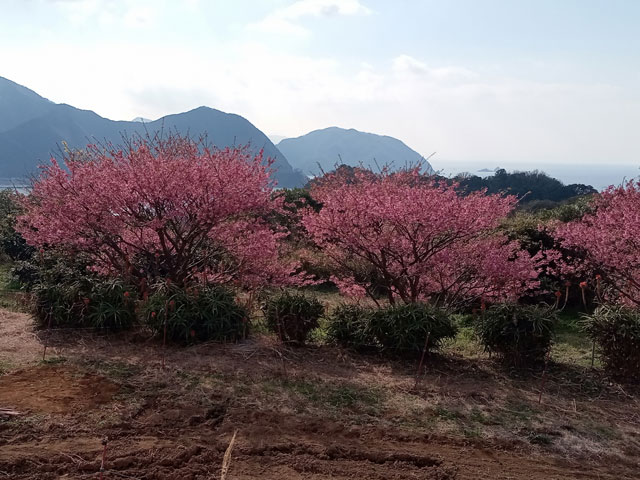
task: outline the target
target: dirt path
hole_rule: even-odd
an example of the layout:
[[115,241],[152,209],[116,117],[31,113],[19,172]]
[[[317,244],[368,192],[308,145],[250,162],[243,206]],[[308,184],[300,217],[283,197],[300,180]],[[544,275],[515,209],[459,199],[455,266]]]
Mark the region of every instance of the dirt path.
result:
[[[222,458],[234,431],[238,432],[228,479],[367,479],[371,480],[438,479],[639,479],[638,461],[609,454],[585,457],[566,455],[519,441],[496,438],[467,438],[445,435],[437,427],[409,428],[396,418],[395,396],[380,408],[365,396],[354,399],[353,391],[334,390],[342,397],[324,396],[322,390],[311,390],[312,382],[293,381],[290,377],[310,367],[305,363],[296,366],[292,360],[282,380],[281,361],[266,347],[250,350],[245,346],[232,347],[212,346],[212,350],[170,351],[169,366],[164,372],[158,368],[156,344],[143,341],[102,337],[62,338],[52,339],[50,363],[41,364],[42,346],[26,315],[0,313],[0,358],[9,366],[0,379],[0,407],[13,408],[22,414],[0,420],[0,479],[96,479],[99,471],[103,437],[108,437],[105,479],[218,479]],[[377,365],[355,365],[351,359],[334,368],[327,357],[304,359],[318,365],[318,374],[354,381],[358,375],[389,383],[391,389],[404,378]],[[333,402],[322,410],[316,405],[328,397]],[[327,354],[308,352],[299,358]],[[448,381],[447,393],[455,389]],[[281,396],[284,387],[288,396]]]

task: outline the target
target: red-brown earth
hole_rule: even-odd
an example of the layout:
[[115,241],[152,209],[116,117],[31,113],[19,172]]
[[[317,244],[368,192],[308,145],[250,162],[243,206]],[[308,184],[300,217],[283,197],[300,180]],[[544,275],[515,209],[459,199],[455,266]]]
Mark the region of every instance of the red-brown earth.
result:
[[[35,333],[27,315],[0,311],[0,408],[16,411],[19,415],[0,416],[0,479],[98,479],[104,441],[107,437],[104,479],[216,479],[233,432],[237,432],[227,479],[525,479],[640,479],[640,412],[637,394],[608,383],[600,377],[573,377],[573,372],[560,369],[550,374],[543,402],[538,406],[538,376],[523,378],[507,376],[489,360],[474,361],[430,359],[427,374],[416,389],[412,364],[354,355],[327,346],[286,351],[268,336],[241,345],[212,345],[167,349],[166,370],[161,370],[161,347],[141,333],[114,336],[71,332]],[[48,343],[47,360],[42,362],[43,342]]]

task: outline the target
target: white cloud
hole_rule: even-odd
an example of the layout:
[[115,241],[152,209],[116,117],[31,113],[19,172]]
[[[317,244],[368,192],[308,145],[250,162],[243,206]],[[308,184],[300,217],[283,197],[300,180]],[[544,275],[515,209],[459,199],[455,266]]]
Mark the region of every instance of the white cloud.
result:
[[393,61],[393,66],[394,70],[400,73],[408,72],[419,75],[426,73],[428,69],[426,64],[408,55],[403,54],[397,57]]
[[305,35],[310,32],[298,23],[299,20],[306,17],[327,17],[342,16],[369,15],[373,12],[358,0],[299,0],[294,3],[286,7],[277,10],[258,22],[254,23],[248,25],[248,29],[269,33],[289,34],[298,35]]
[[47,0],[55,5],[73,25],[87,25],[94,21],[100,26],[109,26],[120,24],[130,28],[146,27],[152,24],[157,12],[155,4],[149,1],[131,0]]
[[155,16],[155,11],[149,7],[133,7],[127,11],[124,15],[124,21],[125,25],[135,28],[148,26],[153,23]]

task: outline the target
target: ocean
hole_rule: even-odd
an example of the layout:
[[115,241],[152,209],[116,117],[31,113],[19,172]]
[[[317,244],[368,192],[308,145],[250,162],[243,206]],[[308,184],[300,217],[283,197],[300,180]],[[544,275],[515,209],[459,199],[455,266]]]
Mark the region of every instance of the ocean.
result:
[[[640,165],[624,164],[546,164],[542,163],[538,164],[506,164],[495,166],[472,162],[450,162],[446,164],[438,162],[434,158],[431,162],[433,168],[442,175],[451,176],[464,172],[480,176],[492,175],[493,171],[479,171],[485,169],[503,168],[509,171],[527,171],[538,170],[544,172],[566,184],[574,183],[591,185],[598,190],[602,190],[611,185],[619,185],[623,182],[631,179],[640,177]],[[0,190],[7,189],[16,189],[21,193],[28,193],[28,186],[23,179],[15,178],[0,178]]]
[[0,190],[14,189],[21,193],[28,193],[29,188],[23,179],[15,178],[0,178]]
[[453,176],[462,172],[466,172],[480,176],[490,175],[494,172],[480,172],[481,169],[503,168],[508,171],[527,171],[538,170],[560,180],[565,184],[570,184],[574,183],[590,185],[599,190],[603,190],[611,185],[619,185],[623,182],[640,176],[640,160],[637,165],[629,164],[546,164],[542,163],[536,164],[505,164],[496,166],[471,162],[449,163],[445,165],[433,159],[431,162],[433,169],[446,176]]

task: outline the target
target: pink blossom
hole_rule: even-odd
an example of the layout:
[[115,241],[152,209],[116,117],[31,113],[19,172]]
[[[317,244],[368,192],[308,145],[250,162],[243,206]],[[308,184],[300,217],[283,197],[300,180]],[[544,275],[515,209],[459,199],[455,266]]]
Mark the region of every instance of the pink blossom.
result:
[[[168,285],[172,281],[182,285],[191,278],[209,274],[218,281],[233,282],[241,286],[254,287],[268,283],[295,283],[297,264],[280,261],[284,232],[276,232],[263,219],[281,207],[280,201],[273,198],[269,162],[265,165],[260,154],[252,157],[244,148],[208,149],[179,136],[172,136],[161,142],[136,141],[127,150],[103,149],[90,144],[82,155],[70,154],[63,167],[54,160],[43,169],[24,205],[27,212],[19,219],[18,229],[30,244],[38,246],[54,245],[73,251],[81,251],[93,258],[95,271],[126,276],[164,276]],[[131,267],[142,263],[149,270]]]
[[438,184],[413,170],[392,174],[385,170],[379,175],[357,169],[347,180],[338,174],[331,174],[315,184],[312,196],[324,205],[320,211],[306,210],[301,221],[312,239],[333,262],[341,291],[373,294],[372,274],[377,284],[385,288],[390,302],[400,299],[405,302],[424,300],[448,306],[467,304],[482,297],[488,300],[515,299],[525,291],[538,286],[538,259],[532,258],[515,243],[495,232],[501,221],[514,207],[516,199],[480,192],[464,195],[454,186]]
[[[594,211],[587,214],[581,219],[559,227],[556,232],[564,247],[579,250],[583,255],[581,263],[568,261],[565,269],[579,271],[590,276],[596,271],[603,271],[608,288],[606,293],[613,299],[640,306],[640,182],[630,181],[618,187],[610,187],[593,201]],[[602,277],[598,274],[596,278],[599,282]]]

